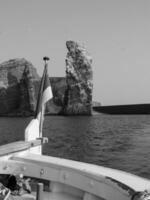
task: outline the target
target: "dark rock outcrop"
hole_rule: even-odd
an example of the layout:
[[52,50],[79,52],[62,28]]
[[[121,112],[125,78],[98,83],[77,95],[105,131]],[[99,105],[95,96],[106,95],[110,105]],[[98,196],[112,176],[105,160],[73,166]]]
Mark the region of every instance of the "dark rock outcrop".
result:
[[66,82],[66,78],[64,77],[50,77],[50,83],[52,88],[53,98],[54,99],[52,99],[47,103],[46,110],[48,114],[63,114],[64,101],[66,88],[67,88]]
[[31,63],[24,59],[15,59],[7,61],[1,64],[0,65],[0,115],[7,116],[12,116],[21,115],[25,116],[28,115],[33,114],[36,104],[36,100],[34,84],[32,83],[39,81],[40,79],[36,71],[36,70]]
[[[36,70],[31,63],[24,59],[14,59],[8,61],[1,64],[0,65],[0,116],[27,116],[34,115],[35,112],[37,99],[39,90],[40,82],[41,79],[37,73]],[[62,112],[64,102],[64,98],[66,87],[66,78],[64,77],[52,77],[51,76],[50,81],[52,87],[53,97],[47,104],[46,109],[47,114],[61,114]]]
[[67,41],[66,44],[68,51],[66,59],[66,78],[67,88],[65,94],[64,110],[64,114],[69,115],[91,115],[92,113],[92,99],[93,81],[93,74],[91,65],[92,63],[92,59],[90,55],[87,52],[84,47],[73,41]]
[[[92,93],[93,85],[92,81],[93,75],[91,66],[92,60],[88,53],[86,52],[85,48],[81,46],[77,43],[69,40],[66,44],[68,51],[66,62],[66,77],[51,77],[50,81],[52,88],[53,98],[47,103],[46,110],[47,114],[52,114],[75,115],[91,115],[92,111]],[[0,116],[29,116],[34,114],[36,107],[36,105],[41,78],[38,75],[36,70],[30,62],[23,58],[21,59],[13,59],[6,62],[0,64]]]

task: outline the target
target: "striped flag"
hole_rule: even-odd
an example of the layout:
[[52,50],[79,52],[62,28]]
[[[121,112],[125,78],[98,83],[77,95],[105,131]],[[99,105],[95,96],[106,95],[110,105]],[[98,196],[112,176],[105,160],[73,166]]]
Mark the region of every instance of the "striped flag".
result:
[[36,108],[35,119],[38,119],[39,123],[39,131],[41,137],[43,135],[41,135],[42,133],[42,128],[44,119],[45,109],[46,104],[52,97],[52,92],[49,79],[47,71],[47,67],[48,67],[47,63],[45,61],[45,67],[41,81],[40,88],[38,96],[37,104]]
[[48,75],[47,70],[48,65],[46,61],[48,60],[47,56],[45,59],[44,57],[45,62],[45,66],[43,74],[41,81],[40,86],[37,103],[35,115],[34,119],[32,120],[31,121],[27,127],[26,126],[25,133],[25,140],[29,140],[36,139],[38,137],[42,137],[42,131],[44,118],[45,110],[46,103],[52,98],[52,92]]

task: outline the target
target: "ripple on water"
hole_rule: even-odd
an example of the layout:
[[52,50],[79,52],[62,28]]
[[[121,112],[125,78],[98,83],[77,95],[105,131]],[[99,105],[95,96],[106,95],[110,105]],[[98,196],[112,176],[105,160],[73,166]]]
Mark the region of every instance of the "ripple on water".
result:
[[[90,163],[93,163],[104,166],[123,170],[139,175],[143,177],[150,178],[150,172],[149,168],[150,164],[150,115],[121,115],[115,115],[117,116],[109,115],[95,115],[91,117],[82,116],[78,117],[47,116],[44,125],[44,136],[49,138],[49,143],[45,146],[43,150],[44,154],[77,160]],[[8,143],[10,142],[24,139],[24,130],[31,118],[0,118],[0,144]]]

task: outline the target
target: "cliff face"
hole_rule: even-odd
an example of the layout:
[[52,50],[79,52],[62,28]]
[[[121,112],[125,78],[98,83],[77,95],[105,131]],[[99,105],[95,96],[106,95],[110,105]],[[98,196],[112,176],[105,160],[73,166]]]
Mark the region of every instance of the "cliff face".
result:
[[[92,71],[91,66],[92,60],[84,48],[77,43],[69,40],[66,44],[68,51],[66,62],[66,77],[51,77],[50,81],[52,88],[53,97],[47,104],[46,108],[46,112],[50,114],[80,115],[91,115],[92,109],[92,91],[93,87],[92,80]],[[40,78],[37,73],[36,70],[31,63],[24,59],[14,59],[0,64],[0,116],[26,116],[33,115],[35,111],[38,94],[40,83]]]
[[37,81],[41,80],[40,79],[36,71],[36,70],[31,63],[24,59],[15,59],[7,61],[1,64],[0,65],[0,115],[27,115],[33,113],[36,105],[35,90],[33,82]]
[[67,41],[66,44],[68,51],[66,59],[66,78],[67,88],[65,94],[64,110],[64,114],[69,115],[91,115],[92,111],[92,99],[93,81],[93,77],[92,68],[91,63],[92,65],[92,59],[85,49],[84,47],[73,41]]
[[[38,94],[40,83],[41,78],[37,74],[36,70],[31,63],[24,59],[14,59],[8,61],[1,64],[0,65],[0,116],[27,116],[34,115]],[[64,98],[66,87],[66,78],[64,77],[52,77],[51,76],[50,81],[52,87],[53,97],[47,104],[46,108],[46,112],[50,114],[58,114],[62,113],[63,106],[64,102]]]

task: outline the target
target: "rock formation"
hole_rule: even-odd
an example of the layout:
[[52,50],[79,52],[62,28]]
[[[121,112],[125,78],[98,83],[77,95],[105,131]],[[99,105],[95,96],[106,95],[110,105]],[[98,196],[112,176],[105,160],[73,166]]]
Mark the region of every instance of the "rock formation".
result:
[[53,97],[54,98],[50,100],[47,104],[47,105],[46,109],[47,113],[52,114],[63,114],[62,109],[63,111],[64,103],[65,93],[67,85],[66,84],[66,78],[64,77],[50,77],[50,82],[52,89]]
[[[69,40],[66,44],[68,51],[66,62],[66,77],[51,77],[50,80],[52,88],[53,95],[53,99],[49,101],[46,108],[46,112],[50,114],[80,115],[91,115],[92,109],[92,91],[93,87],[92,80],[92,70],[91,66],[92,60],[88,53],[86,52],[85,48],[81,46],[77,43]],[[40,78],[32,64],[26,60],[22,58],[23,59],[13,59],[6,62],[0,64],[0,116],[26,116],[33,115],[35,111],[38,94],[39,87],[40,83]]]
[[92,59],[85,49],[84,47],[73,41],[67,41],[66,44],[68,51],[66,59],[66,78],[67,88],[65,94],[64,110],[64,114],[69,115],[91,115],[92,111],[92,103],[93,77],[92,69],[91,65],[92,63]]
[[[13,59],[0,64],[0,116],[27,116],[34,115],[38,94],[40,84],[40,80],[41,80],[36,71],[36,70],[31,63],[24,59]],[[58,114],[62,113],[63,106],[64,102],[64,96],[66,88],[66,78],[64,77],[51,77],[50,80],[52,88],[53,95],[53,99],[51,99],[48,103],[46,107],[46,112],[49,114]]]
[[39,81],[40,79],[36,71],[36,70],[31,63],[24,59],[15,59],[7,61],[1,64],[0,65],[0,115],[5,115],[9,116],[14,115],[14,116],[19,115],[29,115],[34,112],[36,104],[35,88],[33,83]]

